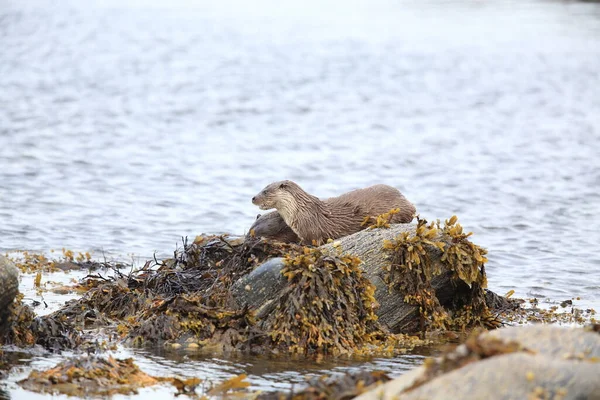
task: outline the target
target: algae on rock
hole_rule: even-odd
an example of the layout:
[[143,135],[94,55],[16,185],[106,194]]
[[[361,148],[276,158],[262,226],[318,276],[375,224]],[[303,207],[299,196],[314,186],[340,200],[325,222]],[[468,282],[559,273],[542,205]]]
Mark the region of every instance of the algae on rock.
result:
[[[453,217],[444,228],[418,220],[418,224],[385,224],[389,217],[384,215],[374,221],[383,228],[369,228],[315,249],[249,238],[244,239],[225,236],[201,236],[177,249],[172,259],[148,261],[143,267],[125,274],[114,267],[112,277],[96,275],[86,277],[85,292],[81,298],[71,301],[54,313],[37,319],[42,334],[29,341],[43,341],[52,346],[76,347],[85,340],[81,332],[92,327],[105,327],[111,336],[137,345],[165,341],[174,344],[189,344],[201,348],[257,352],[300,353],[365,353],[388,352],[421,343],[417,338],[394,334],[416,332],[422,329],[451,328],[473,326],[486,309],[483,289],[485,285],[484,250],[470,243]],[[45,340],[43,330],[52,333]]]
[[285,267],[281,272],[288,280],[287,286],[283,291],[277,301],[278,305],[260,325],[269,333],[271,339],[276,346],[284,345],[288,351],[302,353],[308,352],[345,353],[355,350],[361,345],[373,342],[376,335],[381,333],[374,310],[378,305],[373,295],[375,288],[363,275],[358,258],[349,256],[336,257],[322,254],[320,250],[305,248],[303,253],[295,256],[289,255],[284,258]]
[[[428,225],[426,221],[417,217],[417,225],[414,232],[403,232],[392,240],[384,240],[383,248],[390,253],[389,264],[385,269],[384,280],[388,285],[390,291],[395,290],[405,294],[404,301],[408,304],[419,306],[421,330],[438,329],[460,329],[490,323],[490,314],[486,304],[484,289],[488,286],[484,267],[486,250],[474,244],[467,239],[472,233],[464,234],[461,225],[457,223],[457,219],[455,215],[450,220],[446,220],[442,228],[439,220]],[[469,289],[456,294],[448,308],[443,307],[438,298],[432,284],[434,278],[446,272],[450,273],[450,284],[464,283]],[[433,262],[431,253],[441,251],[439,262]]]

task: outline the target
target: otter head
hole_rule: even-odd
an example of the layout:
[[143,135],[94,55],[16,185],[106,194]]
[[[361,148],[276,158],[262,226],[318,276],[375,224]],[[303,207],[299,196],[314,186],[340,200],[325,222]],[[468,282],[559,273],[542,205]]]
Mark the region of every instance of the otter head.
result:
[[284,181],[275,182],[268,185],[260,192],[252,198],[252,203],[256,205],[262,210],[266,210],[275,208],[279,210],[286,209],[293,205],[296,201],[293,193],[295,188],[299,188],[294,182],[286,180]]

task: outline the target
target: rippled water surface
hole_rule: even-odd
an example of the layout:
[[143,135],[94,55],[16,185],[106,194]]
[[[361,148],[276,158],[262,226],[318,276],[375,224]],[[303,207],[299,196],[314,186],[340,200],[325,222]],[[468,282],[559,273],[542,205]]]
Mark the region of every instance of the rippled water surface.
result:
[[[456,213],[465,227],[474,232],[473,241],[489,249],[488,279],[492,290],[562,300],[580,295],[577,305],[600,308],[600,160],[600,4],[587,2],[529,1],[417,1],[247,2],[231,0],[223,2],[109,0],[104,2],[11,0],[0,3],[0,250],[69,248],[121,256],[169,255],[181,237],[206,232],[245,233],[259,210],[249,201],[263,186],[275,180],[291,179],[321,198],[379,182],[398,187],[427,219],[447,218]],[[288,380],[257,372],[252,380],[273,388]],[[149,365],[169,361],[140,357]],[[232,361],[227,368],[244,370]]]

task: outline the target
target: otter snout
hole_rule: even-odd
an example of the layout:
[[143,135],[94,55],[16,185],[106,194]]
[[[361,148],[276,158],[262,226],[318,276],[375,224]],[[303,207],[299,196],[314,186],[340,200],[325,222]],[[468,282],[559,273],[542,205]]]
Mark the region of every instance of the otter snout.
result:
[[252,198],[252,203],[257,206],[262,210],[267,210],[275,208],[278,208],[278,204],[280,204],[282,199],[290,196],[287,190],[288,185],[288,181],[282,181],[273,183],[267,186]]
[[253,197],[252,198],[252,202],[253,204],[258,206],[261,210],[266,210],[271,208],[273,207],[267,207],[266,203],[266,199],[264,195],[259,194]]

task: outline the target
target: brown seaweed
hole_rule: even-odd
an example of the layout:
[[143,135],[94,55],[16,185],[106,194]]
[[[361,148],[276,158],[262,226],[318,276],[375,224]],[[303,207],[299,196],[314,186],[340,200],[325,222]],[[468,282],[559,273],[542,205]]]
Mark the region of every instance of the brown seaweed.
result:
[[289,284],[280,298],[276,310],[262,323],[262,327],[267,331],[275,345],[283,345],[290,352],[308,353],[317,350],[321,352],[344,353],[365,343],[372,343],[374,338],[381,332],[374,310],[378,305],[373,295],[376,288],[363,275],[360,266],[361,261],[357,257],[345,256],[333,257],[322,254],[319,249],[305,248],[302,254],[286,257],[284,261],[285,267],[281,272],[288,280]]
[[65,394],[73,396],[84,397],[91,393],[97,396],[109,396],[115,394],[134,394],[140,388],[157,384],[161,381],[144,373],[133,362],[131,358],[122,360],[111,357],[103,358],[95,356],[70,358],[45,371],[32,371],[27,378],[18,382],[23,388],[37,392],[55,394]]
[[[393,240],[384,242],[384,248],[390,252],[391,262],[384,277],[391,290],[399,290],[406,294],[404,302],[420,306],[421,330],[442,329],[457,329],[462,330],[475,326],[497,327],[501,324],[488,310],[485,300],[485,290],[487,283],[484,266],[486,250],[467,240],[471,233],[465,234],[455,215],[441,227],[440,221],[429,223],[417,216],[417,227],[414,236],[407,232]],[[431,284],[432,278],[450,270],[454,281],[468,285],[467,294],[461,298],[455,298],[450,309],[443,307],[440,303]],[[432,263],[430,256],[433,248],[441,253],[441,263]]]
[[[377,305],[372,284],[363,274],[359,258],[338,254],[324,254],[318,249],[255,239],[242,239],[223,236],[200,236],[190,243],[185,240],[170,259],[148,261],[140,268],[124,273],[119,265],[108,263],[113,276],[104,276],[99,272],[84,278],[78,286],[83,295],[50,315],[36,318],[30,308],[16,300],[10,311],[10,331],[0,338],[0,342],[28,346],[36,343],[53,350],[82,347],[97,348],[85,333],[88,329],[103,327],[108,339],[124,340],[135,345],[166,342],[213,350],[313,354],[389,354],[424,343],[415,337],[392,335],[378,323],[375,312]],[[441,222],[431,223],[418,219],[416,233],[403,235],[383,244],[390,257],[390,265],[384,276],[390,288],[406,294],[405,301],[420,306],[422,331],[466,330],[479,326],[492,328],[504,323],[538,320],[584,321],[593,319],[594,310],[566,312],[538,309],[533,302],[528,310],[517,300],[507,301],[492,314],[486,305],[485,250],[472,244],[454,217],[441,226]],[[238,306],[232,298],[232,285],[270,257],[284,257],[285,266],[282,273],[289,283],[274,301],[274,310],[257,319],[252,310]],[[440,304],[430,280],[444,270],[450,271],[456,283],[468,287],[448,304]],[[432,248],[440,254],[442,263],[431,263]],[[378,218],[383,225],[391,216]]]

